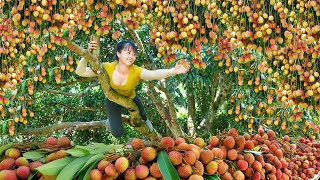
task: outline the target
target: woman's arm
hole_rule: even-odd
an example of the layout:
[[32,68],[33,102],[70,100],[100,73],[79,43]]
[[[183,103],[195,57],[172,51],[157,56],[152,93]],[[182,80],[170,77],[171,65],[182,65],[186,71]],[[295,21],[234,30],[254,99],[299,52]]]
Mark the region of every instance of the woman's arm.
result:
[[141,73],[140,78],[144,80],[157,80],[164,79],[171,76],[175,75],[174,72],[174,68],[170,69],[163,69],[151,70],[143,69]]
[[91,68],[87,66],[87,61],[86,59],[82,57],[78,65],[77,66],[76,71],[75,71],[77,75],[84,77],[94,77],[98,75],[91,69]]
[[[170,69],[163,69],[151,70],[143,69],[141,73],[140,78],[144,80],[158,80],[167,78],[174,75],[180,74],[184,74],[188,72],[190,68],[190,64],[184,61],[185,62],[177,62],[175,67]],[[181,64],[183,63],[184,65]]]

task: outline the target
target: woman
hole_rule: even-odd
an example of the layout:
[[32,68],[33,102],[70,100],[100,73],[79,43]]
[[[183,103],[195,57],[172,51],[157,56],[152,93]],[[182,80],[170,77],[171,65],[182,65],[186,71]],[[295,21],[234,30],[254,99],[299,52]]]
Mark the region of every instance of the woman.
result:
[[[139,109],[139,111],[143,121],[145,122],[151,131],[154,131],[151,122],[147,118],[146,113],[140,98],[136,95],[135,88],[140,80],[158,80],[166,78],[174,75],[187,73],[191,66],[187,63],[186,68],[179,63],[176,64],[174,68],[168,69],[148,70],[138,66],[134,65],[136,59],[137,47],[133,42],[124,40],[126,41],[120,41],[116,46],[115,62],[108,63],[102,63],[110,79],[110,86],[118,93],[131,99],[135,102]],[[111,129],[112,134],[117,138],[121,137],[123,134],[123,126],[121,118],[121,111],[123,107],[113,102],[106,98],[105,104],[107,112],[108,119],[106,125],[107,129]],[[83,77],[93,77],[97,75],[91,68],[87,66],[87,59],[82,58],[79,63],[76,70],[76,74]],[[89,51],[97,49],[98,45],[96,41],[90,41],[88,48]]]

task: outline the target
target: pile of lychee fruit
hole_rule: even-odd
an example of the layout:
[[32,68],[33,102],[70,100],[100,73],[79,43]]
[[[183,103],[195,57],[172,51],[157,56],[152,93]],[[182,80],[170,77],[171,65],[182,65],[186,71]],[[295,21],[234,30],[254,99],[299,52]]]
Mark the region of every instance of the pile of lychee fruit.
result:
[[[164,137],[156,144],[147,144],[142,139],[134,139],[124,147],[120,154],[105,154],[104,158],[98,161],[96,166],[91,170],[89,175],[92,180],[110,179],[123,179],[127,180],[144,179],[148,180],[159,179],[166,179],[160,169],[165,165],[158,161],[159,152],[165,152],[168,158],[168,161],[181,179],[190,180],[201,180],[205,177],[216,176],[223,180],[233,179],[238,180],[250,179],[254,180],[265,179],[303,179],[301,180],[313,178],[319,173],[320,167],[320,143],[311,138],[300,138],[297,142],[293,143],[288,135],[278,138],[273,130],[264,130],[261,126],[256,134],[247,134],[239,135],[237,130],[233,128],[228,131],[221,132],[218,134],[209,138],[207,144],[203,138],[180,138]],[[5,151],[5,153],[0,164],[0,180],[21,179],[27,179],[34,168],[44,164],[70,155],[61,146],[61,148],[47,154],[44,161],[32,161],[22,156],[23,151],[16,148],[11,148]],[[45,144],[54,146],[58,144],[62,145],[59,139],[48,138]],[[33,176],[39,179],[56,178],[54,177],[42,176],[39,172],[34,172]],[[70,147],[70,139],[64,138],[63,147]]]
[[306,139],[302,138],[296,143],[291,143],[290,137],[286,135],[282,138],[277,138],[273,129],[266,132],[261,126],[257,134],[249,135],[250,134],[239,135],[236,129],[232,128],[228,132],[222,133],[216,136],[212,136],[207,144],[202,138],[195,138],[188,143],[186,138],[179,138],[163,137],[158,145],[146,146],[141,139],[134,139],[130,144],[140,155],[137,159],[133,160],[124,156],[113,161],[108,161],[104,159],[99,162],[96,168],[91,171],[90,175],[92,180],[109,179],[124,179],[128,180],[141,179],[166,179],[162,176],[157,159],[157,152],[165,150],[171,162],[181,179],[198,180],[204,179],[204,175],[216,175],[225,180],[232,179],[240,180],[249,179],[257,180],[262,179],[307,179],[312,178],[319,173],[320,167],[320,157],[318,156],[320,144],[313,139]]
[[6,150],[2,156],[0,155],[0,180],[11,180],[24,179],[28,179],[29,176],[33,176],[32,171],[36,172],[35,173],[35,177],[32,179],[44,179],[46,178],[40,174],[42,173],[37,173],[35,169],[36,168],[44,164],[64,157],[68,155],[64,149],[70,147],[71,147],[71,142],[69,138],[65,137],[58,138],[52,137],[47,138],[45,143],[40,146],[46,147],[46,150],[50,150],[50,146],[55,149],[60,148],[59,150],[48,153],[45,157],[44,161],[37,160],[33,161],[23,156],[23,153],[27,151],[18,147],[22,147],[23,146],[12,147]]

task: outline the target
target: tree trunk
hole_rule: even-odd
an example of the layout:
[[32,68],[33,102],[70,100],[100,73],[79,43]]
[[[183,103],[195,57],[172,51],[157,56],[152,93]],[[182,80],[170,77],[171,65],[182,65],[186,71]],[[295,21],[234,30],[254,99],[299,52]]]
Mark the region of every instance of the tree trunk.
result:
[[195,125],[194,123],[195,117],[196,119],[195,113],[196,115],[195,108],[195,98],[192,92],[189,91],[191,90],[187,90],[187,103],[188,113],[187,126],[189,133],[192,137],[196,136],[196,134],[194,126]]
[[[198,127],[198,129],[206,129],[210,128],[210,124],[212,124],[218,119],[217,112],[219,110],[220,106],[225,99],[226,95],[227,97],[227,92],[226,92],[230,87],[232,83],[231,82],[227,82],[220,78],[219,73],[217,72],[215,72],[213,76],[212,89],[211,88],[212,94],[211,103],[203,119]],[[224,91],[221,90],[223,89]]]

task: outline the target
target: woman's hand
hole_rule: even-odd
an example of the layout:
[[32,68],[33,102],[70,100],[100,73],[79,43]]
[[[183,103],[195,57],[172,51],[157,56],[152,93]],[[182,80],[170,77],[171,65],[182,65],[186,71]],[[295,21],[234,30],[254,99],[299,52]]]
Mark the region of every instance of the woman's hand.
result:
[[174,68],[174,74],[183,74],[187,73],[190,69],[190,63],[185,60],[179,60],[176,64]]
[[96,50],[98,46],[98,45],[97,41],[90,41],[88,44],[88,49],[89,51]]

